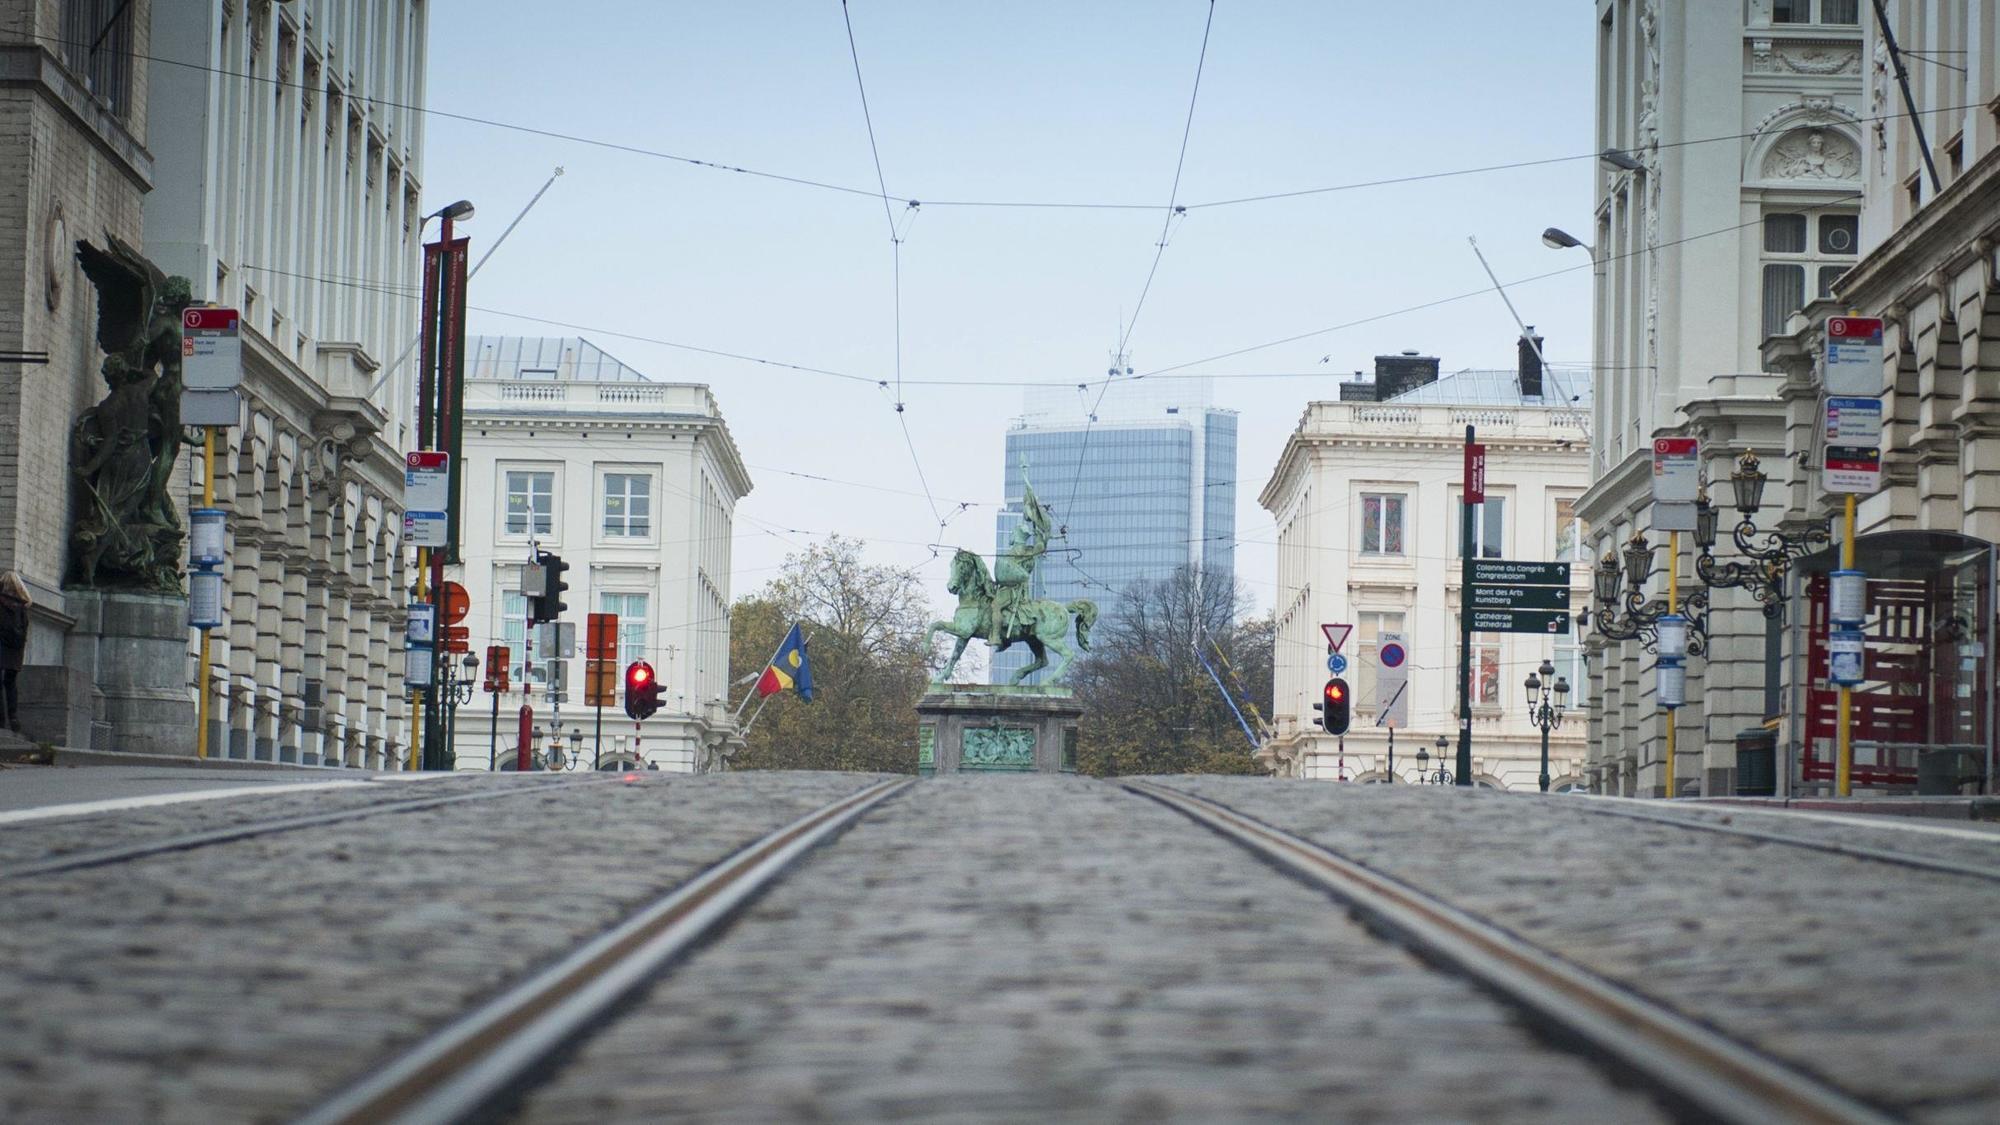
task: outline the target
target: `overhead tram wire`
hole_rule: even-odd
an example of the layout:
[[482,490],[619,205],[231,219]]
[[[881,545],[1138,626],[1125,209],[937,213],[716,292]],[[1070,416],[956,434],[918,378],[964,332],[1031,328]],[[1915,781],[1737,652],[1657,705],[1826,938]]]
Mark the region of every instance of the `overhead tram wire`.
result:
[[[907,423],[906,406],[903,395],[902,360],[901,276],[900,253],[903,239],[887,192],[877,138],[867,97],[847,0],[841,0],[841,11],[866,129],[892,251],[892,296],[894,320],[894,366],[895,386],[892,398],[895,415],[919,481],[937,528],[937,538],[942,539],[946,522],[937,505]],[[906,213],[915,211],[920,204],[914,199],[906,201]]]
[[[344,96],[371,105],[613,151],[847,195],[896,201],[884,192],[657,150],[640,146],[382,98],[348,93]],[[1601,158],[1601,150],[1388,178],[1189,203],[1185,210],[1203,210],[1563,163]],[[1082,200],[926,199],[923,204],[929,207],[1133,211],[1155,211],[1160,204]],[[305,83],[130,50],[103,53],[275,86],[309,90]],[[1702,144],[1738,141],[1759,136],[1757,130],[1659,143],[1661,150]],[[55,35],[26,34],[24,38],[59,45],[89,46],[88,42]],[[1852,123],[1859,125],[1903,118],[1900,112],[1853,117]],[[1938,107],[1926,112],[1943,113],[1984,108],[1987,102]]]
[[[1062,520],[1060,536],[1066,538],[1068,520],[1080,483],[1092,431],[1103,400],[1120,366],[1125,364],[1130,337],[1135,328],[1168,243],[1175,217],[1185,214],[1185,208],[1178,207],[1178,190],[1182,176],[1211,32],[1216,0],[1210,0],[1200,47],[1173,178],[1155,253],[1133,313],[1122,328],[1113,366],[1087,416],[1073,472],[1070,493],[1059,513]],[[1082,573],[1074,557],[1069,564]]]

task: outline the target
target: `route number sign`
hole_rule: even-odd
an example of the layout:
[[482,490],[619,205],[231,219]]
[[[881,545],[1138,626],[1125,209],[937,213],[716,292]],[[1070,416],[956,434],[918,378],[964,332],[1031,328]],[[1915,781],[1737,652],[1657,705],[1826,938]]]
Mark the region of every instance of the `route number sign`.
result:
[[1675,437],[1655,439],[1653,449],[1653,499],[1655,503],[1694,503],[1697,499],[1700,485],[1698,443],[1694,438]]
[[1849,317],[1830,317],[1827,322],[1824,364],[1824,382],[1829,395],[1879,395],[1883,392],[1884,374],[1883,321],[1879,318]]
[[449,526],[447,511],[449,503],[449,453],[433,451],[417,451],[407,454],[406,461],[404,536],[408,546],[434,548],[447,546]]
[[242,383],[242,349],[239,329],[240,319],[236,309],[191,307],[183,311],[182,382],[184,389],[198,391],[217,391],[234,389]]

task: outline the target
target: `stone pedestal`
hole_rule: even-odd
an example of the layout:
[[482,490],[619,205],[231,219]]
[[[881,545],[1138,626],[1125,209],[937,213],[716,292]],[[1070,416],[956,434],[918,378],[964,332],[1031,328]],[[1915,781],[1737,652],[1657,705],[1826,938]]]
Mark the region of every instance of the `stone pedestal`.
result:
[[76,621],[66,641],[65,664],[87,676],[102,698],[101,725],[91,749],[190,757],[194,756],[196,708],[189,682],[187,599],[180,596],[110,591],[67,590],[65,600]]
[[1000,685],[935,685],[917,704],[919,719],[919,774],[965,772],[1076,772],[1078,724],[1082,711],[1067,689]]

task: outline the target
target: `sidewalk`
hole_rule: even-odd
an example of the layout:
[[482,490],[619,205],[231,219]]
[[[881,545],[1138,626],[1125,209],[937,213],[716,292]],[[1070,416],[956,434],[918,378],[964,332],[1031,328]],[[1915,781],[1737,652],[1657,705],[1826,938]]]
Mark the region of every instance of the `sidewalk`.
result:
[[1987,796],[1965,797],[1908,796],[1904,797],[1808,797],[1788,798],[1766,797],[1730,797],[1684,798],[1682,802],[1706,805],[1742,805],[1810,811],[1914,817],[1957,820],[2000,821],[2000,797]]

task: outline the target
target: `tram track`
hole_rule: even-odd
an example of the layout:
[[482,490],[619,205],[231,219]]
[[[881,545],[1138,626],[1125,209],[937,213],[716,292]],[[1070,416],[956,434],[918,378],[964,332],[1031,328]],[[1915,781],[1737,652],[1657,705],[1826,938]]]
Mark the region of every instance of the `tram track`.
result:
[[1607,1062],[1621,1076],[1637,1080],[1692,1119],[1737,1122],[1888,1122],[1894,1117],[1747,1042],[1722,1033],[1428,893],[1302,837],[1275,828],[1219,802],[1151,781],[1121,781],[1127,791],[1159,802],[1344,903],[1375,926],[1406,943],[1431,962],[1474,981],[1515,1008],[1552,1037]]
[[[1778,831],[1753,828],[1714,819],[1715,815],[1734,816],[1738,813],[1678,815],[1611,803],[1622,798],[1590,798],[1564,806],[1591,815],[1623,818],[1770,843],[1914,869],[2000,882],[2000,834],[1995,834],[1986,841],[1995,847],[1995,863],[1973,863],[1836,840],[1807,838]],[[1857,818],[1847,817],[1815,825],[1811,813],[1790,813],[1781,815],[1801,817],[1798,827],[1833,827],[1835,823],[1849,823]],[[1890,824],[1862,826],[1868,831],[1893,832],[1905,826]],[[1976,838],[1981,834],[1963,833],[1957,839]]]
[[822,842],[846,829],[869,810],[915,783],[908,778],[887,780],[835,800],[754,841],[692,879],[643,906],[564,957],[447,1024],[301,1115],[301,1125],[350,1125],[463,1121],[489,1115],[538,1078],[544,1063],[611,1018],[620,1005],[669,965],[700,944]]
[[609,777],[485,789],[477,792],[393,799],[368,805],[266,819],[70,853],[19,863],[0,871],[0,883],[118,864],[144,858],[374,817],[427,810],[459,804],[511,798],[611,783],[617,778]]

